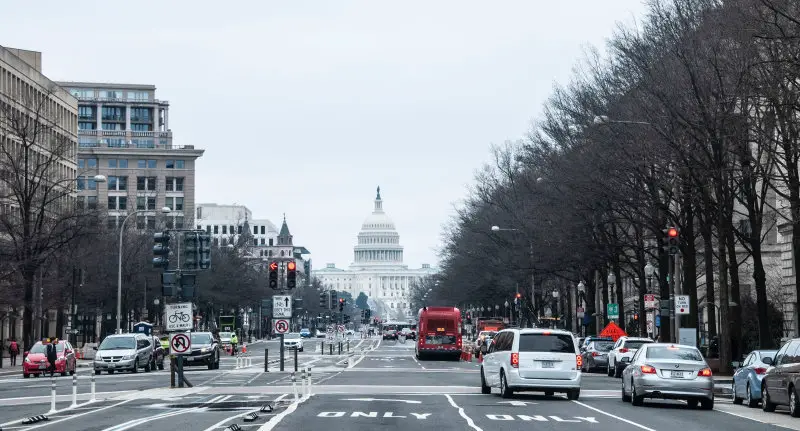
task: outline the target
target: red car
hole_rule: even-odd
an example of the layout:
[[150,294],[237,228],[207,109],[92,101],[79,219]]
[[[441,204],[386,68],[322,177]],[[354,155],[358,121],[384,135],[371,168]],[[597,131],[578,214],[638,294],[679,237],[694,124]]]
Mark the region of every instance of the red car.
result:
[[[24,353],[23,370],[23,378],[29,378],[31,374],[39,378],[39,375],[48,373],[47,369],[49,364],[46,358],[46,346],[41,342],[37,342],[29,351]],[[57,345],[57,360],[55,366],[55,371],[63,376],[75,374],[76,369],[76,360],[73,347],[70,343],[64,340],[60,340]]]

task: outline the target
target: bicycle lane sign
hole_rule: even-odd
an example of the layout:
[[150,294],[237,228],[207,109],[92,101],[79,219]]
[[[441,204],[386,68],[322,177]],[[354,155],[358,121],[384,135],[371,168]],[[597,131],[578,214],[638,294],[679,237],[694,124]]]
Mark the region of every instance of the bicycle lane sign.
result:
[[165,308],[164,321],[166,325],[166,332],[172,332],[190,330],[193,328],[192,309],[192,302],[184,302],[186,303],[165,304]]

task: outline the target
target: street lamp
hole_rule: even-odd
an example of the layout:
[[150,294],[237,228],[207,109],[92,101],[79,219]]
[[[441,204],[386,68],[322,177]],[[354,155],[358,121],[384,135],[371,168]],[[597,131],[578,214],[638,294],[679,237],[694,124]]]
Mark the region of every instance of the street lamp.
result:
[[616,303],[616,297],[614,287],[616,282],[616,278],[613,272],[610,271],[607,280],[608,285],[611,292],[612,303]]
[[[123,237],[125,224],[131,216],[140,213],[150,211],[148,210],[138,210],[130,213],[125,217],[119,229],[120,230],[119,239],[118,266],[118,275],[117,298],[117,326],[116,331],[117,335],[122,333],[121,325],[122,315],[121,305],[122,287],[122,271],[123,249]],[[169,213],[172,210],[168,207],[162,207],[161,212],[165,214]],[[104,181],[105,177],[103,177]]]
[[648,284],[647,289],[648,293],[650,292],[651,288],[651,284],[652,278],[655,272],[655,267],[649,262],[645,265],[644,269]]

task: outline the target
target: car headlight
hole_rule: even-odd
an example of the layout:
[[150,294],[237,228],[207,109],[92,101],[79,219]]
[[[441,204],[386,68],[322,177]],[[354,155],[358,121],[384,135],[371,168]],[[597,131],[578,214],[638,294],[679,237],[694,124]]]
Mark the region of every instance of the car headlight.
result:
[[24,360],[24,362],[30,363],[32,362],[29,357],[26,357]]
[[203,353],[207,353],[211,351],[211,348],[209,347],[204,347],[206,348],[202,348],[201,351]]
[[130,354],[132,355],[127,355],[123,356],[122,360],[128,360],[133,359],[136,355],[134,354]]

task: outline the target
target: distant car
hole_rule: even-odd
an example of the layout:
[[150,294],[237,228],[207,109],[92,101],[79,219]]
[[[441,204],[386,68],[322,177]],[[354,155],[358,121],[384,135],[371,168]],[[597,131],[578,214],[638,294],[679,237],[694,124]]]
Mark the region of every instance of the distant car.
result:
[[744,403],[750,407],[756,407],[761,399],[761,382],[772,363],[777,351],[773,350],[755,350],[749,354],[738,369],[734,372],[732,385],[733,403],[738,404]]
[[191,335],[191,354],[186,356],[185,365],[200,365],[207,366],[209,370],[218,369],[220,362],[220,347],[218,343],[211,332],[193,332]]
[[302,328],[300,331],[300,336],[303,338],[311,338],[312,336],[310,329],[306,328]]
[[396,340],[398,339],[398,335],[396,330],[392,329],[388,329],[388,330],[383,331],[383,337],[382,335],[383,340]]
[[153,345],[154,341],[153,337],[138,333],[130,333],[126,334],[116,334],[106,337],[96,349],[97,351],[94,361],[94,368],[95,374],[99,374],[104,370],[111,374],[117,371],[128,370],[136,374],[141,367],[146,372],[152,371],[152,363]]
[[345,334],[348,335],[353,335],[356,333],[351,329],[349,329],[345,331]]
[[326,333],[324,330],[318,329],[315,332],[316,339],[317,338],[324,338],[326,337]]
[[645,398],[660,398],[686,400],[690,408],[697,408],[698,402],[703,410],[712,410],[714,406],[714,384],[711,370],[698,349],[692,346],[662,343],[651,343],[642,345],[631,359],[624,357],[620,360],[629,364],[622,372],[621,396],[623,401],[629,401],[635,406],[642,406]]
[[401,335],[405,336],[407,339],[411,339],[414,340],[415,338],[415,336],[414,331],[413,331],[409,328],[403,328],[401,331]]
[[620,377],[624,368],[628,362],[623,362],[622,358],[626,357],[631,358],[640,347],[644,344],[654,343],[652,339],[646,338],[629,337],[623,336],[618,339],[611,350],[608,354],[606,365],[606,372],[609,377]]
[[[29,378],[31,374],[38,378],[39,375],[47,373],[47,369],[49,364],[46,357],[46,346],[42,342],[38,342],[27,352],[25,352],[22,370],[24,378]],[[74,375],[76,370],[76,360],[73,347],[70,343],[60,339],[56,347],[57,359],[55,365],[55,373],[59,373],[63,376],[69,374]]]
[[301,335],[298,333],[288,333],[284,335],[284,339],[283,343],[285,349],[296,349],[301,352],[305,351],[304,350],[303,341]]
[[606,369],[608,366],[608,352],[615,346],[613,341],[597,340],[589,343],[581,353],[583,357],[582,371],[590,372],[596,369]]

